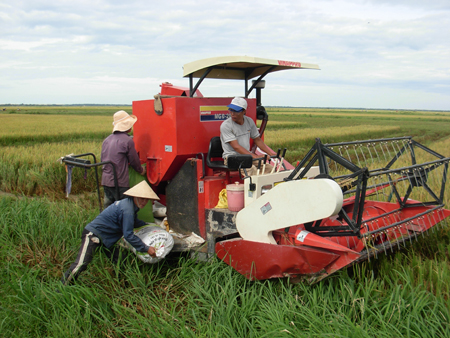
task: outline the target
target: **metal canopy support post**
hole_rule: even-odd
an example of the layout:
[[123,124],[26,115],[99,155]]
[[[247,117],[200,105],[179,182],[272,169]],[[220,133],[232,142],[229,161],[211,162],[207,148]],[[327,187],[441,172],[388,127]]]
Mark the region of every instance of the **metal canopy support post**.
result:
[[248,98],[248,80],[247,75],[244,81],[244,88],[245,98]]
[[273,66],[271,67],[261,75],[259,77],[252,85],[249,90],[248,87],[248,80],[246,77],[245,84],[245,90],[246,96],[244,97],[248,98],[248,97],[252,91],[263,78],[269,73],[276,68]]
[[213,68],[211,67],[207,69],[206,69],[203,75],[199,79],[196,84],[194,88],[193,87],[193,75],[191,74],[189,75],[190,83],[190,97],[193,97],[196,91],[202,82],[207,76],[211,71]]

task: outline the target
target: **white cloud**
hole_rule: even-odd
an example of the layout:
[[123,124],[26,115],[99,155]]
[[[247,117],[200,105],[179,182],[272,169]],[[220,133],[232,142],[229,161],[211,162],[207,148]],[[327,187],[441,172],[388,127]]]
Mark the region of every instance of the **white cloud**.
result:
[[12,50],[25,51],[29,52],[33,49],[44,47],[48,45],[52,45],[60,43],[64,41],[63,39],[49,39],[51,38],[45,39],[27,41],[4,40],[0,40],[0,50]]
[[[187,80],[181,78],[183,64],[207,57],[227,55],[247,55],[320,64],[321,71],[281,72],[267,76],[267,87],[263,94],[266,105],[289,105],[330,106],[337,105],[373,108],[391,106],[395,108],[409,107],[414,103],[421,109],[450,109],[450,95],[444,91],[450,87],[450,72],[448,64],[450,53],[450,5],[445,1],[424,2],[403,0],[381,1],[368,0],[310,1],[281,0],[277,1],[253,0],[241,2],[237,11],[233,1],[167,1],[163,2],[104,0],[89,1],[7,0],[0,3],[0,75],[0,102],[37,103],[36,99],[61,103],[130,103],[135,99],[151,98],[159,88],[158,84],[168,80],[180,85],[187,85]],[[244,84],[206,81],[199,89],[205,94],[234,96],[241,93]],[[308,94],[306,98],[298,95],[297,90]],[[37,83],[40,91],[39,95],[35,94]],[[377,98],[373,100],[373,93],[378,93]],[[362,93],[355,98],[354,92]]]

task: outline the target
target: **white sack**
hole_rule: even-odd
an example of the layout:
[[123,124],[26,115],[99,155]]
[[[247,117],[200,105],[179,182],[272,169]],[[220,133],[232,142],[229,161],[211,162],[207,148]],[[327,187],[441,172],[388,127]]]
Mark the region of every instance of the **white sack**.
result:
[[124,240],[128,248],[132,250],[137,256],[141,260],[146,263],[155,263],[161,260],[170,252],[173,247],[174,243],[173,237],[166,231],[155,225],[147,225],[142,227],[135,230],[135,235],[138,237],[147,245],[155,248],[156,252],[156,257],[152,257],[147,253],[137,252],[135,248],[125,240]]
[[153,216],[157,218],[161,218],[166,217],[167,208],[159,202],[155,201],[153,205]]

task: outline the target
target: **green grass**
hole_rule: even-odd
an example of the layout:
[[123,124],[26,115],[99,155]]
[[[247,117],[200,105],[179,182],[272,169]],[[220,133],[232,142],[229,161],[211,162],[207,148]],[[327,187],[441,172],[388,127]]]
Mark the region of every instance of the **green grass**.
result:
[[61,274],[76,256],[82,226],[96,214],[74,203],[22,198],[1,198],[0,213],[5,216],[1,222],[0,245],[0,274],[1,282],[0,331],[4,337],[64,337],[125,337],[134,336],[165,337],[342,337],[445,337],[450,335],[450,318],[448,281],[450,277],[448,255],[438,254],[432,259],[426,258],[436,250],[430,243],[444,236],[448,247],[448,229],[444,227],[413,244],[421,250],[407,250],[357,265],[351,269],[342,271],[315,285],[291,284],[287,280],[249,281],[222,262],[198,263],[186,257],[173,257],[159,264],[147,265],[132,257],[120,268],[113,265],[101,255],[97,256],[75,286],[65,288],[56,294]]
[[[121,267],[114,266],[102,254],[97,256],[76,285],[56,291],[62,274],[77,256],[82,228],[98,214],[92,173],[88,173],[88,180],[84,182],[82,169],[74,174],[74,199],[64,200],[65,168],[55,160],[69,153],[93,152],[99,154],[102,140],[110,131],[112,113],[119,109],[112,107],[98,107],[96,114],[93,108],[74,107],[69,112],[67,107],[21,107],[29,116],[49,118],[68,115],[74,121],[86,118],[105,119],[105,129],[97,134],[78,128],[72,133],[67,129],[60,135],[43,133],[38,137],[23,128],[16,129],[24,135],[12,133],[11,125],[5,124],[7,132],[0,134],[0,191],[14,193],[0,196],[0,337],[305,337],[450,337],[450,236],[448,221],[394,253],[388,253],[336,273],[315,285],[291,284],[288,280],[248,281],[229,266],[214,259],[208,263],[199,263],[186,256],[173,256],[157,264],[145,265],[132,255]],[[445,155],[449,155],[450,132],[443,112],[374,112],[378,116],[368,117],[352,110],[340,110],[333,115],[331,110],[278,109],[271,115],[265,140],[274,147],[288,148],[293,159],[301,158],[318,136],[329,142],[341,141],[345,130],[345,140],[412,135],[418,141]],[[24,119],[14,111],[9,115]]]

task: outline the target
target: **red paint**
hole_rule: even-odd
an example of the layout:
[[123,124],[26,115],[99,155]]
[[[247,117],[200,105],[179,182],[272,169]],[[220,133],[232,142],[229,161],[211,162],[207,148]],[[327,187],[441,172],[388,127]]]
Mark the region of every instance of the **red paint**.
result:
[[301,68],[301,64],[300,62],[288,61],[278,60],[278,64],[282,66],[286,66],[295,67]]
[[[133,101],[133,114],[139,118],[134,127],[134,139],[141,161],[147,164],[147,176],[151,184],[155,185],[173,178],[188,158],[196,157],[198,153],[203,153],[206,157],[211,137],[220,135],[220,127],[222,120],[200,121],[201,111],[200,106],[221,106],[225,107],[231,102],[232,98],[206,98],[173,97],[161,99],[163,107],[163,115],[156,115],[154,108],[154,100]],[[247,115],[256,121],[256,99],[247,99],[248,105]]]
[[[283,229],[275,231],[272,234],[277,244],[270,244],[247,241],[240,238],[223,241],[216,244],[216,252],[218,257],[249,279],[265,279],[283,277],[304,277],[308,279],[317,281],[336,271],[348,266],[359,260],[363,259],[361,254],[367,242],[371,240],[371,247],[385,243],[389,245],[393,242],[401,240],[403,236],[410,235],[412,230],[422,232],[427,230],[450,215],[450,210],[441,209],[407,223],[375,233],[366,238],[360,239],[355,236],[337,237],[323,237],[316,234],[305,232],[304,224],[290,227],[287,232]],[[364,207],[362,234],[366,234],[370,231],[376,231],[381,228],[412,217],[431,209],[433,207],[421,206],[408,208],[391,215],[386,214],[400,207],[397,203],[366,201]],[[322,220],[321,226],[343,226],[342,222],[335,218]],[[353,208],[354,199],[346,199],[343,207],[349,211]],[[380,219],[371,221],[369,220],[380,215],[385,215]],[[407,203],[417,203],[411,200]],[[349,213],[350,219],[353,215]]]
[[317,248],[289,246],[268,244],[248,241],[241,239],[233,239],[231,240],[223,241],[216,244],[216,252],[218,257],[249,279],[256,279],[260,280],[265,279],[287,277],[296,277],[302,275],[313,275],[320,274],[328,266],[338,259],[340,255]]

